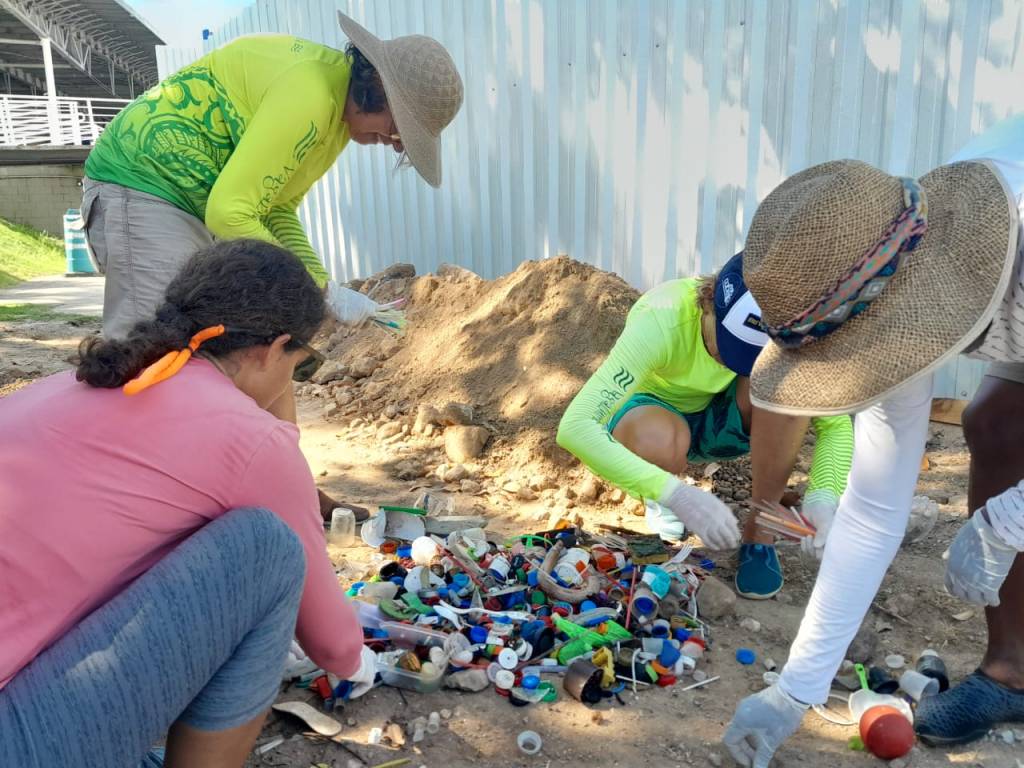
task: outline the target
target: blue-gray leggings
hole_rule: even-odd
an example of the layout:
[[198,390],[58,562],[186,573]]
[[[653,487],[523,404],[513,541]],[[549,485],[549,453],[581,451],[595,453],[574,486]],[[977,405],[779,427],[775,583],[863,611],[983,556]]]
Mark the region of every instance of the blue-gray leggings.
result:
[[305,559],[299,539],[277,516],[261,508],[231,511],[203,527],[112,600],[96,610],[20,671],[0,693],[0,766],[23,768],[78,766],[82,768],[138,767],[152,744],[177,720],[203,730],[222,730],[242,725],[270,706],[277,692],[294,629],[305,573]]

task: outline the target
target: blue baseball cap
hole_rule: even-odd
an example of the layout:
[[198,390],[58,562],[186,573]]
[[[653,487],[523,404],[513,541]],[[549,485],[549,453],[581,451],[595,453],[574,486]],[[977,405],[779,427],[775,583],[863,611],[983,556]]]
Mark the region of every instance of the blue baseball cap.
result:
[[714,290],[714,306],[717,336],[716,340],[719,354],[726,367],[741,376],[749,376],[757,356],[768,341],[768,337],[763,328],[759,306],[745,284],[742,273],[742,251],[730,259],[718,273]]

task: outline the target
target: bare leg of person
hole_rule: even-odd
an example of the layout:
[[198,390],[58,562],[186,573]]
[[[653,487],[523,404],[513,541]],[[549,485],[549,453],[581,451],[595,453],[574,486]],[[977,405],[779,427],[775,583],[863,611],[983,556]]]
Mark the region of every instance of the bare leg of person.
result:
[[240,768],[250,754],[268,713],[264,712],[252,720],[234,728],[221,731],[203,731],[177,721],[169,730],[166,747],[165,768]]

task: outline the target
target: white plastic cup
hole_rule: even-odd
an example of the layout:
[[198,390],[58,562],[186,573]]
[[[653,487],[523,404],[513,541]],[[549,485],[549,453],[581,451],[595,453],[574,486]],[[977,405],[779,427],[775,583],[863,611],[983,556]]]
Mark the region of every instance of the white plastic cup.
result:
[[540,752],[542,745],[542,740],[539,734],[531,730],[527,730],[520,733],[517,738],[517,745],[521,752],[528,755],[534,755]]
[[329,536],[329,540],[332,545],[343,547],[351,547],[355,542],[355,528],[356,524],[354,511],[343,507],[339,507],[332,510]]
[[939,680],[920,673],[915,670],[907,670],[900,676],[899,680],[900,688],[912,698],[915,702],[919,703],[925,697],[939,693],[940,687]]
[[507,580],[510,569],[510,562],[504,555],[496,555],[491,561],[488,567],[491,574],[494,578],[503,583]]

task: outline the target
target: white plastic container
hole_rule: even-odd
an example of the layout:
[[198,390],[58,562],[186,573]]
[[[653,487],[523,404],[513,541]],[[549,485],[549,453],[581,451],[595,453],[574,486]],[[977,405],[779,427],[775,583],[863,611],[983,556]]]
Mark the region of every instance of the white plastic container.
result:
[[355,542],[355,530],[356,524],[354,511],[343,507],[337,507],[332,512],[328,540],[332,545],[340,547],[352,547]]

